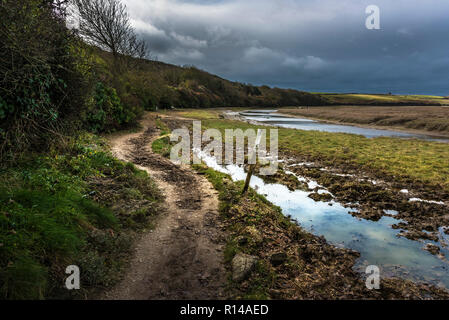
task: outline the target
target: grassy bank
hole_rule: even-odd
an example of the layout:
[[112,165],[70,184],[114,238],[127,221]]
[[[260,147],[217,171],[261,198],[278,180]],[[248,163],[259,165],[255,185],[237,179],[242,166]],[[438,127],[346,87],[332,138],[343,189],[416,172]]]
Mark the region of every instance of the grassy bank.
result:
[[[136,169],[132,164],[127,164],[113,158],[103,140],[91,134],[82,134],[77,139],[73,139],[64,146],[45,154],[31,154],[22,159],[14,166],[1,168],[0,176],[0,297],[6,299],[83,298],[95,289],[111,286],[120,278],[120,274],[126,263],[133,237],[138,229],[150,227],[148,219],[156,214],[161,195],[147,173]],[[81,272],[81,290],[68,291],[64,289],[65,269],[69,265],[79,265]]]
[[281,108],[281,112],[293,115],[352,124],[358,124],[378,127],[382,129],[391,128],[395,128],[404,130],[417,130],[439,135],[449,135],[449,107],[436,107],[432,106],[420,107],[411,107],[407,106],[395,107],[352,106],[342,106],[334,107],[330,106],[327,107],[293,108]]

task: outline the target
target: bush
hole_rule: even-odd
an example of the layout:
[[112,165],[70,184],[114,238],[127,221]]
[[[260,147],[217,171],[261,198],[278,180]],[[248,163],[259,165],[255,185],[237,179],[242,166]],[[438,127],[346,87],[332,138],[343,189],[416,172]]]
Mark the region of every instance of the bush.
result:
[[86,122],[89,130],[95,132],[112,131],[118,129],[123,125],[128,123],[136,118],[136,115],[128,108],[124,107],[115,89],[107,86],[100,82],[98,82],[95,89],[94,98],[94,102],[91,108],[88,110]]

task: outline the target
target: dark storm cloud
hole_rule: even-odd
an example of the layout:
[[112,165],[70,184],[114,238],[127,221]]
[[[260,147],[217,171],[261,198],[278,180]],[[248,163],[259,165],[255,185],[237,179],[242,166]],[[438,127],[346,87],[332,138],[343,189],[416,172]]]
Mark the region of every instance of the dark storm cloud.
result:
[[[449,94],[449,36],[449,2],[445,0],[285,0],[230,0],[226,1],[126,0],[135,28],[149,42],[154,54],[162,61],[180,65],[191,64],[231,80],[316,91],[375,92]],[[380,7],[381,30],[366,30],[365,25],[365,8],[372,3]]]

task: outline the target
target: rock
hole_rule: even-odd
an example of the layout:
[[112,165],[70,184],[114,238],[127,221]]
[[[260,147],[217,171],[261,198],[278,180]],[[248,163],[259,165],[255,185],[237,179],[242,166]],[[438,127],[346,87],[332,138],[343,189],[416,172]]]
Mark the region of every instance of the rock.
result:
[[257,261],[257,257],[241,253],[237,253],[239,254],[236,254],[232,261],[232,279],[235,281],[239,282],[244,280],[253,270],[255,266]]
[[270,261],[273,266],[275,266],[275,267],[280,265],[287,261],[287,254],[285,253],[275,253],[270,257]]

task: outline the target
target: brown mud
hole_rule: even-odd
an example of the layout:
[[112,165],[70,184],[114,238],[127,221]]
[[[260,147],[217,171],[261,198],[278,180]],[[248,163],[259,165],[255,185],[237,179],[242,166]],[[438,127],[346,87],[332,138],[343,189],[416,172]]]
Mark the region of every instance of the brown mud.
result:
[[223,258],[224,241],[226,237],[223,225],[219,218],[217,193],[205,178],[197,175],[188,167],[180,167],[159,155],[151,152],[151,144],[158,135],[153,116],[147,114],[142,122],[144,130],[138,133],[110,136],[112,151],[117,158],[133,163],[150,174],[164,194],[165,202],[154,230],[145,233],[137,243],[130,265],[122,281],[111,290],[103,294],[102,299],[225,299],[226,273]]

